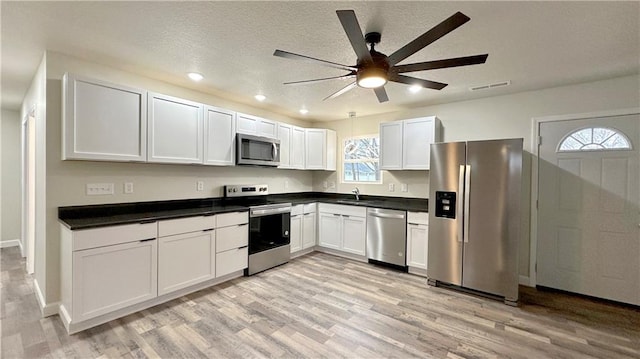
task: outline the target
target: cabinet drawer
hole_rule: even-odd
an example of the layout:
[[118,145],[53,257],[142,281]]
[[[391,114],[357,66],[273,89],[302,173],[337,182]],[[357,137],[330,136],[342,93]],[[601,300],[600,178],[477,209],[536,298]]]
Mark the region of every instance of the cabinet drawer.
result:
[[238,248],[219,253],[216,254],[216,277],[220,277],[248,267],[248,247],[244,247],[242,248]]
[[428,225],[429,219],[429,214],[426,212],[407,212],[407,223],[418,224]]
[[316,203],[312,203],[308,204],[304,204],[303,213],[315,213],[316,211]]
[[200,231],[208,229],[213,229],[215,226],[215,216],[199,216],[197,217],[192,217],[169,220],[158,221],[158,236],[161,237],[178,234],[192,232]]
[[246,224],[240,225],[220,228],[216,230],[216,239],[217,237],[216,246],[216,253],[223,252],[232,249],[242,247],[248,245],[248,225]]
[[81,250],[112,245],[138,241],[143,240],[157,238],[157,226],[155,221],[154,223],[136,224],[104,227],[100,228],[73,231],[73,251]]
[[248,212],[234,212],[230,213],[225,213],[216,215],[216,228],[248,223]]
[[344,215],[349,216],[366,217],[366,207],[354,206],[329,204],[323,203],[319,205],[319,212]]
[[300,205],[302,204],[298,205],[295,205],[291,207],[291,216],[299,215],[303,213],[304,213],[304,205]]

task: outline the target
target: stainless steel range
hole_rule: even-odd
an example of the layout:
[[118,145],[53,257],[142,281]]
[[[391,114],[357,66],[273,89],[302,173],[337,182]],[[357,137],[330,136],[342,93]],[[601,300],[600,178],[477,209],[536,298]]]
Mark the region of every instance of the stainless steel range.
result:
[[285,203],[269,204],[264,196],[269,194],[267,185],[229,185],[224,187],[224,194],[226,198],[239,200],[250,205],[248,260],[248,267],[245,271],[245,275],[251,275],[288,262],[290,258],[290,223],[291,203]]

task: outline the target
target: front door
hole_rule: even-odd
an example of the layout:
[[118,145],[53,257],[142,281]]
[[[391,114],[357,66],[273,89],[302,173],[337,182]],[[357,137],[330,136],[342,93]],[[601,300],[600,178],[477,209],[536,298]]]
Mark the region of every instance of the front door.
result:
[[540,123],[541,143],[539,147],[539,193],[537,271],[537,284],[549,287],[629,303],[640,304],[640,115],[621,116],[549,122]]

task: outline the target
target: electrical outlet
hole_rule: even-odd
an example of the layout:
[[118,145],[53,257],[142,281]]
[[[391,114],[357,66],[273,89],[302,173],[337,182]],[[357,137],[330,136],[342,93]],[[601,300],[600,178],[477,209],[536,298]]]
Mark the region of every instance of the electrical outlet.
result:
[[331,181],[329,184],[329,189],[334,189],[335,187],[335,182]]
[[202,181],[197,181],[197,191],[203,191],[204,189],[204,182]]
[[401,191],[404,192],[408,192],[408,185],[406,183],[402,183],[401,186]]
[[113,195],[114,193],[114,184],[112,183],[95,183],[91,184],[86,184],[86,194],[89,195]]
[[394,192],[395,190],[395,184],[393,183],[389,183],[388,187],[389,191],[390,192]]
[[124,193],[127,194],[132,194],[134,191],[134,187],[132,182],[125,182],[124,185]]

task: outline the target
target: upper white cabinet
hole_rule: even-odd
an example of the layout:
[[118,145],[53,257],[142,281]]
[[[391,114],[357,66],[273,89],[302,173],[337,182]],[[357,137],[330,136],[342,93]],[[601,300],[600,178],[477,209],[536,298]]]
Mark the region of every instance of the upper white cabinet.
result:
[[441,141],[441,125],[439,120],[436,116],[425,117],[385,123],[380,123],[381,169],[388,170],[428,170],[430,157],[430,144]]
[[278,138],[280,141],[280,164],[279,168],[292,169],[304,169],[305,139],[305,129],[285,123],[278,123]]
[[278,123],[274,121],[269,120],[255,116],[239,113],[237,115],[237,132],[240,133],[249,134],[266,137],[273,138],[278,138]]
[[235,153],[236,113],[231,111],[210,106],[205,106],[204,113],[204,165],[211,165],[231,166],[235,165]]
[[334,130],[309,128],[305,130],[305,169],[322,170],[329,170],[336,171],[336,133]]
[[291,141],[289,159],[290,157],[290,168],[299,169],[305,169],[305,155],[306,151],[305,144],[305,129],[300,127],[292,126],[292,134]]
[[203,163],[203,104],[154,93],[148,93],[148,162],[179,163]]
[[292,126],[284,123],[278,123],[278,138],[280,141],[280,163],[279,168],[291,168],[291,150],[292,130]]
[[65,74],[63,78],[63,105],[63,133],[62,160],[72,159],[118,161],[146,161],[147,140],[146,91],[77,76],[70,74]]

